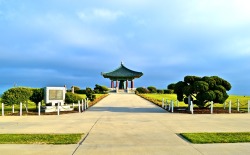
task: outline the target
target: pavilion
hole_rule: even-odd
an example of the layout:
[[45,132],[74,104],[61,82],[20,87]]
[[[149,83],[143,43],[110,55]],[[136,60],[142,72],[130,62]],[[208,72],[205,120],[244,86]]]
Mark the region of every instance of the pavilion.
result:
[[[104,78],[109,78],[111,81],[111,90],[116,90],[116,92],[122,91],[129,92],[134,90],[134,80],[135,78],[139,78],[144,74],[141,72],[134,71],[132,70],[127,68],[121,63],[120,67],[110,72],[102,73],[101,73]],[[129,80],[131,84],[130,86],[132,86],[129,89]],[[116,85],[114,85],[114,81],[116,81]]]

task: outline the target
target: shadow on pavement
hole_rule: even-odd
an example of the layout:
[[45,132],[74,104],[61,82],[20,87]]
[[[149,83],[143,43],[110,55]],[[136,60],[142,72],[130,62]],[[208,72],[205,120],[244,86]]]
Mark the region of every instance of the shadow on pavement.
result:
[[106,112],[104,111],[111,112],[117,112],[132,113],[166,113],[168,112],[164,110],[159,108],[141,108],[133,107],[135,108],[129,107],[92,107],[88,110],[91,111],[95,111]]

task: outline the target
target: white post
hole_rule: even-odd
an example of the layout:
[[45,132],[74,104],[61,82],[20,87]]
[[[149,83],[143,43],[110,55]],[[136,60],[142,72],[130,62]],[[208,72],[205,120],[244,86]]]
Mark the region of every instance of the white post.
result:
[[4,103],[2,103],[2,116],[4,116]]
[[174,103],[172,99],[171,101],[171,111],[173,114],[174,110]]
[[190,109],[192,115],[193,113],[193,103],[194,102],[190,101]]
[[229,102],[229,113],[231,113],[231,99]]
[[250,100],[248,100],[248,113],[250,113]]
[[20,116],[22,116],[22,102],[20,102]]
[[73,111],[74,109],[74,103],[72,105],[73,107]]
[[60,111],[59,104],[58,102],[57,111],[57,115],[60,115]]
[[14,104],[12,104],[12,113],[14,113]]
[[211,109],[210,110],[212,115],[213,113],[213,101],[211,101],[211,105],[210,107]]
[[80,104],[80,100],[78,100],[78,108],[79,114],[81,111]]
[[26,104],[25,108],[26,106],[26,112],[28,112],[28,103],[27,100],[25,106]]
[[81,103],[82,113],[84,110],[84,103],[83,98]]
[[84,108],[86,111],[87,107],[87,99],[85,99],[85,108]]
[[171,101],[169,102],[168,111],[172,110],[171,109]]
[[41,108],[41,102],[39,102],[38,105],[38,116],[40,116]]
[[164,98],[162,98],[162,108],[164,108]]
[[226,102],[224,102],[223,104],[224,110],[226,107]]
[[89,108],[88,101],[88,97],[87,99],[87,103],[86,101],[87,106],[87,110]]
[[167,110],[168,102],[167,98],[166,100],[164,109]]
[[237,101],[237,111],[239,111],[239,103],[240,103],[238,98]]

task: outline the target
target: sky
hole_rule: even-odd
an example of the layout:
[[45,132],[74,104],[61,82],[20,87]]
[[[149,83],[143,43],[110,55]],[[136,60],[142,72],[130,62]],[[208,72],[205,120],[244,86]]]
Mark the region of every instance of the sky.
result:
[[230,82],[232,86],[229,94],[250,95],[250,9],[250,0],[244,0],[117,0],[94,0],[90,1],[76,0],[0,0],[0,94],[13,86],[41,87],[52,86],[78,86],[83,89],[87,87],[93,87],[97,84],[110,86],[110,80],[102,77],[100,72],[109,72],[120,66],[121,62],[130,69],[145,73],[142,77],[134,81],[136,87],[143,87],[154,86],[160,89],[166,89],[168,84],[180,81],[187,75],[204,76],[218,76]]

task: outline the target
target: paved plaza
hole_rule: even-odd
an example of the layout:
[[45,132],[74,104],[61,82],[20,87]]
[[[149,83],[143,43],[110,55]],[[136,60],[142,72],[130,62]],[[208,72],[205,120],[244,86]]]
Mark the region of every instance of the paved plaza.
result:
[[0,117],[0,133],[83,133],[86,135],[79,144],[69,145],[20,145],[0,144],[0,154],[7,155],[40,155],[54,155],[58,154],[63,155],[69,155],[73,154],[78,155],[99,155],[112,154],[116,155],[129,154],[186,154],[198,155],[205,154],[250,154],[250,143],[224,144],[192,144],[179,137],[177,133],[188,132],[239,132],[250,131],[250,114],[208,114],[198,115],[169,113],[162,109],[134,94],[111,94],[87,111],[82,113],[66,114],[58,116],[57,115],[37,116],[8,116]]

